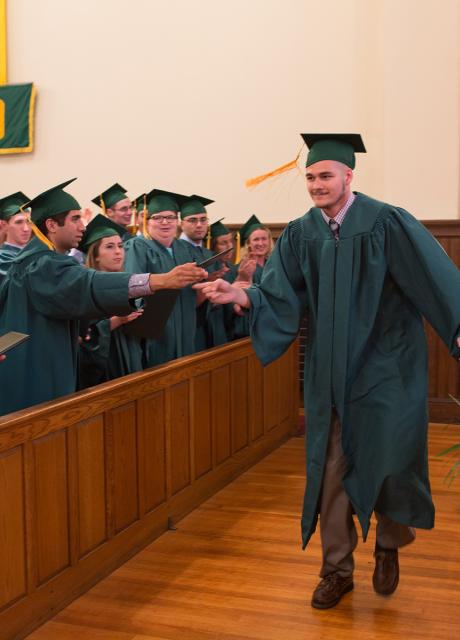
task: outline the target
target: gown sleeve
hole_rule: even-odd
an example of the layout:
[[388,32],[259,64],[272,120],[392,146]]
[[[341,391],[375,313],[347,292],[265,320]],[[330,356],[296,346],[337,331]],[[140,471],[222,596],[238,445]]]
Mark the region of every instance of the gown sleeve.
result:
[[69,256],[67,260],[55,259],[51,252],[39,260],[27,270],[27,275],[24,283],[28,290],[28,297],[36,311],[40,314],[58,319],[78,319],[89,318],[96,319],[116,315],[128,315],[132,309],[128,296],[128,285],[131,274],[123,272],[119,273],[112,273],[100,272],[80,266]]
[[452,356],[460,358],[460,350],[456,342],[460,334],[460,271],[448,256],[442,247],[420,222],[407,212],[401,209],[394,209],[386,220],[386,254],[389,270],[394,280],[418,311],[425,317],[447,346]]
[[278,358],[283,354],[298,335],[300,322],[306,308],[306,290],[303,269],[296,246],[300,231],[300,224],[297,220],[295,223],[290,223],[282,234],[265,266],[262,279],[259,285],[254,285],[246,290],[251,302],[250,321],[252,343],[259,359],[265,365]]

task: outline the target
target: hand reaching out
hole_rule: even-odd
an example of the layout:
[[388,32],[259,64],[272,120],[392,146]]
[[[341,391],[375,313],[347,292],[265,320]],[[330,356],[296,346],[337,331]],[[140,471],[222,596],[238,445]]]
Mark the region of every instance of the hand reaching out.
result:
[[112,331],[117,328],[118,328],[124,324],[131,322],[141,316],[143,312],[143,308],[130,313],[126,316],[114,316],[110,318],[110,330]]
[[244,290],[221,279],[219,279],[214,282],[209,282],[197,284],[192,288],[202,292],[212,303],[221,304],[236,303],[243,307],[250,308],[250,302],[248,297]]
[[205,270],[197,266],[196,263],[192,262],[177,266],[167,273],[159,274],[150,274],[149,284],[152,291],[163,289],[180,289],[205,279],[207,278],[208,274]]

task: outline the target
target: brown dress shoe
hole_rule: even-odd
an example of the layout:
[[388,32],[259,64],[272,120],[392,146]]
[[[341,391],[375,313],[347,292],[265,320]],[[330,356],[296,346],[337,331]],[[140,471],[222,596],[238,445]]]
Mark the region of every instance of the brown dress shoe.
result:
[[353,580],[352,576],[342,576],[337,573],[331,573],[324,577],[319,583],[313,593],[311,604],[312,607],[320,609],[326,609],[334,607],[340,600],[343,596],[354,588]]
[[391,595],[397,588],[399,580],[399,574],[398,549],[385,549],[376,544],[374,556],[375,558],[375,569],[373,575],[373,586],[375,591],[381,595]]

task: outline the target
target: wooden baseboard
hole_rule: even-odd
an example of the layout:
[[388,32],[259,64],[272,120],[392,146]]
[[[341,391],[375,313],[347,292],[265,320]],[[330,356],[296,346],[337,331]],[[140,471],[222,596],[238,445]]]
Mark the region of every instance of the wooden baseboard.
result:
[[438,398],[429,398],[429,418],[432,423],[460,424],[460,406],[450,399]]

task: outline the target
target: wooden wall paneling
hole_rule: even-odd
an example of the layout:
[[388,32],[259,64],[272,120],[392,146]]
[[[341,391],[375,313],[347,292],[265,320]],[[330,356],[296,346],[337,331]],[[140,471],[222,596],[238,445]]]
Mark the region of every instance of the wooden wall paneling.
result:
[[136,404],[132,402],[116,408],[107,413],[107,428],[111,434],[111,472],[110,476],[111,486],[114,534],[120,532],[139,518],[138,469],[136,415]]
[[0,610],[26,594],[27,585],[26,570],[26,534],[25,511],[24,459],[22,446],[0,454]]
[[35,475],[34,452],[33,441],[27,441],[23,444],[24,470],[24,480],[25,520],[26,529],[25,533],[26,547],[26,560],[27,592],[30,596],[36,589],[38,582],[38,563],[37,554],[38,550],[37,541],[37,526],[35,492]]
[[[252,441],[249,433],[249,392],[255,397],[263,397],[264,374],[254,375],[248,360],[255,355],[248,339],[213,350],[212,356],[202,353],[48,403],[0,419],[0,486],[14,487],[23,482],[23,504],[13,505],[26,513],[22,525],[25,530],[25,557],[22,562],[14,560],[15,571],[26,573],[26,577],[12,587],[5,581],[0,604],[0,637],[20,639],[163,532],[171,520],[178,520],[287,439],[296,421],[282,421],[268,433]],[[206,455],[195,461],[195,470],[204,470],[212,459],[213,467],[196,478],[191,477],[191,435],[196,452],[204,437]],[[0,515],[0,544],[6,547],[3,557],[16,558],[18,539],[4,532]],[[209,413],[211,432],[191,429],[191,417],[197,425],[207,424],[208,415],[196,398],[211,398]],[[290,393],[289,382],[280,375],[278,383]],[[14,457],[19,449],[23,458],[21,472]],[[294,367],[293,350],[284,356]],[[3,501],[0,510],[13,508]],[[8,491],[15,501],[17,493]],[[21,533],[21,525],[13,527]]]
[[193,397],[192,413],[193,435],[193,446],[192,451],[193,467],[193,480],[200,477],[212,469],[212,451],[213,447],[212,436],[211,413],[211,404],[213,400],[212,396],[211,377],[209,373],[206,373],[193,378],[191,386],[191,394]]
[[78,522],[78,557],[80,558],[107,540],[108,534],[106,512],[106,477],[104,443],[104,421],[103,416],[99,415],[76,425],[77,469],[77,490]]
[[[293,361],[291,357],[286,357],[278,360],[278,385],[279,415],[278,421],[281,422],[288,419],[292,416],[292,398],[293,390],[292,388],[296,383],[293,377]],[[282,379],[287,384],[281,384]]]
[[66,430],[67,452],[67,478],[68,482],[67,489],[68,513],[69,537],[69,556],[71,565],[76,565],[80,557],[79,550],[80,544],[78,490],[78,459],[77,436],[76,425],[70,425]]
[[248,356],[248,362],[250,401],[248,406],[250,434],[251,440],[254,441],[263,436],[264,432],[264,410],[263,387],[263,368],[260,362],[255,355]]
[[165,422],[165,391],[159,391],[138,401],[138,426],[139,448],[139,490],[141,509],[141,515],[148,513],[166,501],[166,445]]
[[215,369],[211,374],[211,396],[212,400],[211,405],[213,437],[213,466],[217,466],[229,458],[231,454],[231,412],[230,395],[231,391],[230,382],[230,369],[228,365]]
[[276,427],[279,421],[280,405],[279,392],[280,388],[279,361],[275,361],[263,368],[264,384],[263,382],[264,396],[264,425],[265,433]]
[[232,445],[232,453],[236,453],[248,445],[249,441],[248,424],[248,411],[249,395],[247,361],[247,357],[231,363],[230,371],[231,379],[231,423]]
[[168,460],[170,471],[170,495],[172,496],[191,483],[190,454],[190,417],[189,394],[189,382],[185,381],[175,385],[168,389],[169,400],[170,404],[170,440],[168,456]]
[[42,584],[70,565],[70,540],[69,521],[67,433],[64,429],[34,441],[34,479],[35,489],[37,552],[37,558],[38,584]]

